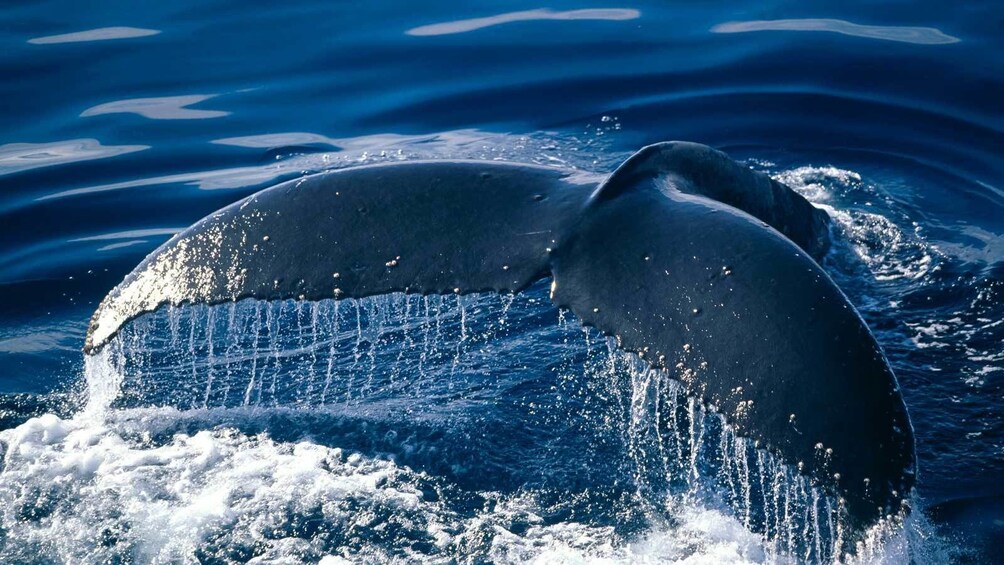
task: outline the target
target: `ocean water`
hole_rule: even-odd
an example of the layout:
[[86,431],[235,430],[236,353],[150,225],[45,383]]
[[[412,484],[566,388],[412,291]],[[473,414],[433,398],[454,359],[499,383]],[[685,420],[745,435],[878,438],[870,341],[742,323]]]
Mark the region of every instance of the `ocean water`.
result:
[[[0,6],[0,234],[0,563],[306,562],[557,563],[991,563],[1004,561],[1004,106],[1003,9],[996,3],[815,2],[455,3],[19,2]],[[791,186],[833,216],[835,245],[823,265],[869,323],[896,371],[916,433],[920,471],[908,518],[851,537],[826,494],[729,431],[718,417],[548,301],[546,284],[521,295],[389,296],[342,302],[245,302],[214,307],[168,308],[134,322],[103,354],[86,359],[81,351],[88,318],[99,302],[146,254],[197,219],[266,186],[313,172],[395,160],[457,158],[517,161],[605,174],[643,144],[673,139],[707,143]]]

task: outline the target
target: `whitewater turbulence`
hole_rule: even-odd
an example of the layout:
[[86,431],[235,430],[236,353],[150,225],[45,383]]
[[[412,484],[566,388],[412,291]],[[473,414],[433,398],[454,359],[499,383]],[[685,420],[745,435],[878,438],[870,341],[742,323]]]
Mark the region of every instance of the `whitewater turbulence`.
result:
[[[700,368],[685,363],[670,370],[655,369],[550,304],[545,282],[520,295],[425,296],[398,294],[359,300],[312,302],[251,300],[222,305],[166,308],[135,320],[88,363],[89,406],[73,421],[47,416],[3,433],[8,452],[0,489],[7,498],[6,535],[32,542],[7,545],[4,556],[13,559],[37,552],[70,560],[219,558],[224,560],[415,559],[430,561],[546,562],[601,558],[630,562],[642,557],[679,562],[701,555],[717,562],[829,562],[852,549],[860,556],[884,546],[899,525],[883,524],[854,548],[845,532],[839,499],[753,443],[736,435],[718,414],[685,395],[680,373]],[[80,539],[55,535],[69,523]]]

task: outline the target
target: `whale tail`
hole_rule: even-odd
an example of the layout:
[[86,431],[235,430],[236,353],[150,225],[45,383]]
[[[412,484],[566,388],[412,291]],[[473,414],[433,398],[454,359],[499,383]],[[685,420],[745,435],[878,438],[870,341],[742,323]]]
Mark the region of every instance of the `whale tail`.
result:
[[827,217],[787,187],[735,163],[718,151],[696,144],[673,142],[645,147],[609,177],[518,164],[470,161],[411,162],[368,166],[324,173],[276,185],[210,215],[155,250],[104,299],[92,318],[84,347],[87,354],[102,348],[127,321],[166,304],[221,303],[245,298],[314,300],[364,297],[398,291],[427,294],[521,291],[539,279],[552,278],[554,301],[681,381],[691,395],[720,411],[736,430],[843,495],[848,511],[863,525],[896,510],[913,483],[914,457],[912,431],[894,376],[876,342],[849,302],[815,261],[825,253],[829,242]]

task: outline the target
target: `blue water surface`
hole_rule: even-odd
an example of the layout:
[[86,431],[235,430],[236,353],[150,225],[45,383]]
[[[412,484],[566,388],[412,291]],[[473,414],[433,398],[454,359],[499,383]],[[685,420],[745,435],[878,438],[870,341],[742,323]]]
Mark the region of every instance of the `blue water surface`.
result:
[[[915,428],[920,465],[918,501],[934,532],[972,553],[958,558],[980,563],[1004,559],[1004,211],[1004,10],[998,2],[651,2],[402,2],[92,2],[7,0],[0,9],[0,300],[0,428],[13,429],[44,413],[70,418],[84,404],[81,349],[88,319],[103,296],[150,251],[203,216],[268,185],[310,172],[385,160],[452,157],[511,160],[606,172],[643,144],[676,138],[710,144],[794,187],[836,218],[838,246],[824,265],[872,327],[896,371]],[[465,442],[440,426],[419,434],[420,449],[449,450]],[[485,471],[505,463],[512,436],[485,440]],[[550,355],[520,341],[509,354],[526,356],[530,365]],[[538,394],[528,381],[489,397],[502,406],[504,394]],[[352,443],[360,452],[395,451],[392,443]],[[455,473],[462,488],[478,489],[476,475]],[[0,545],[27,543],[0,532]],[[250,550],[227,558],[238,562],[254,556]],[[146,398],[149,406],[167,403],[166,397]],[[538,457],[565,457],[559,448]],[[524,475],[499,474],[518,484]],[[633,530],[616,526],[626,540]]]

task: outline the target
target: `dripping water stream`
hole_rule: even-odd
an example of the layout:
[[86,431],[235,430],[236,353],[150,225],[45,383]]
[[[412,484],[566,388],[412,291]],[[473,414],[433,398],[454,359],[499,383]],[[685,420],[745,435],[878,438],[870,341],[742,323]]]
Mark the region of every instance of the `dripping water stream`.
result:
[[[497,471],[499,485],[540,485],[552,490],[599,488],[612,473],[619,487],[642,504],[643,522],[671,524],[681,503],[726,508],[744,528],[761,536],[765,558],[820,563],[830,562],[851,550],[864,553],[870,546],[848,538],[840,502],[832,495],[745,438],[736,435],[721,416],[688,396],[670,371],[652,369],[635,356],[619,351],[613,342],[552,307],[541,284],[520,295],[388,295],[356,300],[310,302],[249,300],[214,306],[168,307],[129,323],[109,346],[88,360],[89,415],[155,406],[202,413],[289,414],[370,420],[407,419],[442,422],[467,434],[478,428],[477,450],[506,453],[509,433],[527,435],[523,458],[534,462]],[[396,455],[402,462],[419,467],[439,464],[462,485],[467,473],[482,473],[487,468],[451,460],[432,462],[404,451]],[[612,526],[630,538],[632,528],[615,515]],[[568,472],[567,468],[583,464],[593,472]],[[533,442],[546,447],[531,455]]]

